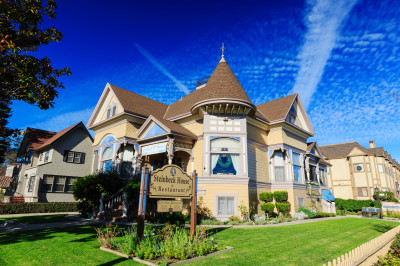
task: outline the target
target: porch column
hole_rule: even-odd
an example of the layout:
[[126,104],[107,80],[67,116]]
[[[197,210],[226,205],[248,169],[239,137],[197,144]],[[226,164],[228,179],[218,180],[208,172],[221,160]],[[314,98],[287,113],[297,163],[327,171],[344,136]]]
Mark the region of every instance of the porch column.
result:
[[309,161],[309,157],[306,157],[305,161],[304,161],[306,173],[306,181],[310,182],[310,172]]
[[172,164],[172,162],[174,155],[174,146],[173,148],[174,142],[174,138],[168,137],[168,145],[167,150],[168,164]]

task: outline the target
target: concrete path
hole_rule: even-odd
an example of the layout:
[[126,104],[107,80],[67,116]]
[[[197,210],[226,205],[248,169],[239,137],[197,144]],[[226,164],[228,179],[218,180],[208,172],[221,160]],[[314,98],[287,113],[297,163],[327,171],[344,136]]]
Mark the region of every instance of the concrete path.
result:
[[[39,224],[31,224],[9,223],[3,227],[0,223],[0,233],[9,232],[26,231],[35,230],[39,230],[55,228],[71,226],[78,226],[96,224],[105,224],[111,222],[99,221],[90,219],[86,219],[80,218],[78,214],[73,213],[66,216],[68,218],[72,221],[64,222],[47,223]],[[346,218],[351,218],[372,219],[359,216],[352,215],[348,216],[341,216],[322,218],[311,219],[280,223],[279,224],[257,225],[200,225],[198,226],[204,227],[235,228],[253,228],[268,227],[287,226],[299,224],[303,224],[316,222],[330,220]],[[134,225],[137,223],[128,223],[122,222],[120,223],[114,223],[112,224],[130,225]],[[396,222],[400,222],[398,219],[395,223]],[[389,220],[388,218],[383,220]],[[6,217],[11,217],[9,216],[3,216]]]

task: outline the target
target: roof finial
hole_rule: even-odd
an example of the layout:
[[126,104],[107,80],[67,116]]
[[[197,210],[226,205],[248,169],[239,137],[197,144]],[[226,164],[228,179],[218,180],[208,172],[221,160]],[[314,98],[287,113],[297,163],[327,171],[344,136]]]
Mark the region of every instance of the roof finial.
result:
[[221,58],[224,58],[224,52],[226,49],[224,45],[224,43],[222,43],[222,47],[220,48],[222,52]]

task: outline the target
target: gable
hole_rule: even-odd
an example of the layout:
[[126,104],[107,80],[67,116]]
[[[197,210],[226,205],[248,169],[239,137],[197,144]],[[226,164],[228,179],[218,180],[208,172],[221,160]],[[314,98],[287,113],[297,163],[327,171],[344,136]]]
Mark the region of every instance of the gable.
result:
[[157,123],[153,122],[149,125],[149,126],[147,130],[144,133],[144,134],[143,138],[147,138],[160,135],[167,133],[165,130],[160,127]]
[[[123,112],[123,108],[122,107],[112,90],[108,88],[106,88],[107,91],[104,98],[99,100],[101,102],[94,120],[93,124],[96,124],[105,120],[106,120],[111,117],[121,113]],[[97,110],[95,109],[94,113]]]
[[349,156],[363,156],[367,154],[365,153],[357,147],[354,147],[350,152],[348,155]]
[[302,108],[302,105],[297,96],[294,102],[293,100],[292,106],[290,108],[286,118],[286,121],[299,127],[304,130],[309,132],[313,132],[313,130],[307,114],[306,113],[304,108]]

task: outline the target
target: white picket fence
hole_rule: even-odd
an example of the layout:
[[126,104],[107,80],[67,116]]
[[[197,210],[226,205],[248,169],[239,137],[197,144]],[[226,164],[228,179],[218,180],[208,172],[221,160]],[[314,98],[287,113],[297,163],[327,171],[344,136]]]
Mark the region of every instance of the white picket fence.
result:
[[346,266],[359,265],[372,255],[379,251],[382,248],[394,239],[396,233],[400,232],[400,226],[398,226],[381,235],[376,238],[371,240],[356,248],[332,261],[331,261],[323,266]]

